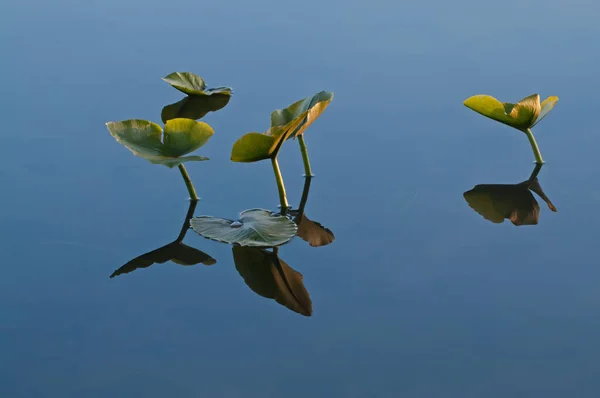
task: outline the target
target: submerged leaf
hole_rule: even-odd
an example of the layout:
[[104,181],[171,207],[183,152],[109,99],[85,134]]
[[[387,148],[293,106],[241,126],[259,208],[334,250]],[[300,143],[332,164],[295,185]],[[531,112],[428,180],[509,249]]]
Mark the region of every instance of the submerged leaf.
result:
[[486,95],[479,95],[473,96],[464,101],[464,105],[473,110],[487,117],[521,130],[531,128],[541,111],[540,98],[538,94],[534,94],[523,99],[516,104],[508,103],[502,103],[493,97]]
[[241,212],[239,221],[230,220],[208,216],[202,216],[193,218],[190,222],[192,229],[200,235],[206,238],[230,244],[243,246],[266,247],[271,247],[278,246],[287,242],[296,235],[297,229],[296,224],[286,217],[263,209],[252,209]]
[[142,157],[155,164],[162,164],[168,167],[174,167],[186,161],[199,161],[208,159],[200,156],[182,156],[194,151],[204,145],[214,133],[213,129],[206,123],[187,119],[172,119],[166,123],[164,133],[159,125],[145,120],[134,119],[118,122],[112,122],[106,123],[108,129],[112,136],[121,144],[128,148],[134,155]]
[[309,317],[312,313],[312,303],[309,294],[304,286],[302,274],[294,270],[282,260],[275,253],[262,249],[246,247],[233,247],[233,255],[236,268],[249,288],[262,297],[271,299],[295,312]]
[[169,120],[177,118],[185,118],[197,120],[203,117],[209,112],[220,110],[226,106],[231,98],[231,95],[219,94],[214,94],[212,95],[204,95],[200,96],[196,95],[192,96],[188,96],[177,102],[166,106],[162,109],[161,116],[163,122],[165,123]]

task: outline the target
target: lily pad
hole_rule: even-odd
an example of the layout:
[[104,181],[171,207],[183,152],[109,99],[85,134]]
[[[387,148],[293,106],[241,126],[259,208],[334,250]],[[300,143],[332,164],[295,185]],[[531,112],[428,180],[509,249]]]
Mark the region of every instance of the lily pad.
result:
[[166,122],[164,132],[160,126],[150,121],[134,119],[118,122],[112,122],[106,123],[108,130],[115,139],[130,150],[134,155],[142,157],[155,164],[162,164],[171,168],[188,161],[201,161],[209,159],[201,156],[182,156],[194,151],[204,145],[215,132],[208,124],[188,119],[177,118]]
[[284,109],[274,111],[271,115],[271,126],[267,132],[263,134],[254,132],[246,134],[236,141],[232,149],[231,160],[235,162],[254,162],[274,157],[285,140],[296,137],[303,134],[306,129],[313,123],[326,108],[333,99],[333,93],[323,91],[311,97],[308,97],[295,103]]
[[521,100],[515,104],[499,101],[495,98],[488,95],[479,95],[473,96],[464,101],[464,105],[473,110],[487,117],[505,124],[520,130],[525,130],[531,128],[545,116],[553,107],[558,100],[558,97],[549,97],[544,101],[543,106],[540,103],[540,96],[536,93]]
[[236,268],[249,288],[262,297],[271,299],[295,312],[309,317],[312,313],[312,304],[310,296],[303,283],[303,275],[292,268],[279,258],[277,254],[263,249],[244,247],[233,247],[233,257]]
[[312,96],[298,101],[286,108],[274,111],[271,115],[271,127],[286,126],[300,118],[300,122],[291,135],[287,138],[294,138],[303,134],[310,125],[314,122],[333,100],[333,92],[322,91]]
[[180,118],[185,118],[197,120],[203,117],[209,112],[217,111],[225,107],[231,99],[231,95],[217,94],[212,95],[195,96],[187,96],[181,100],[173,104],[168,105],[163,108],[161,114],[162,121],[165,123],[171,119]]
[[208,216],[202,216],[193,218],[190,222],[192,229],[200,235],[206,238],[222,242],[241,246],[264,247],[272,247],[281,245],[287,242],[296,235],[297,227],[295,223],[285,216],[262,209],[251,209],[241,212],[239,220],[236,221]]
[[232,89],[228,87],[219,87],[210,89],[206,89],[206,85],[204,81],[201,77],[190,72],[174,72],[161,79],[163,80],[178,90],[189,95],[200,96],[208,96],[216,94],[231,96],[232,92]]

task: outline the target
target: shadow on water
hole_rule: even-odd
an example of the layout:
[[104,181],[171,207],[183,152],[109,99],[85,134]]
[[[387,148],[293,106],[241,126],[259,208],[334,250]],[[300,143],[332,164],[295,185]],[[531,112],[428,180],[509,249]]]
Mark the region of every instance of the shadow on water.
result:
[[557,209],[543,191],[538,179],[538,175],[543,165],[537,163],[528,180],[522,182],[517,184],[481,184],[466,192],[463,195],[470,207],[486,219],[494,223],[502,223],[506,219],[510,220],[515,226],[530,225],[537,225],[539,220],[540,212],[540,207],[532,192],[536,193],[540,198],[546,202],[550,210],[556,213]]
[[189,229],[189,222],[193,215],[197,205],[198,201],[191,201],[179,235],[174,241],[166,245],[137,257],[128,262],[116,270],[111,274],[110,278],[120,275],[129,273],[141,268],[146,268],[156,263],[162,264],[171,261],[177,264],[185,266],[189,266],[201,263],[205,265],[212,265],[217,261],[207,254],[197,249],[191,247],[184,244],[183,241]]

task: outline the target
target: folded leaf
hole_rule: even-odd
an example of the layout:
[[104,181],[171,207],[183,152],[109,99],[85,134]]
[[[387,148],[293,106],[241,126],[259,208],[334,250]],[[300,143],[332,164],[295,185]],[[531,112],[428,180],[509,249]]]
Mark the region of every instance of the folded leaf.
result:
[[521,130],[530,128],[538,117],[541,109],[540,102],[540,98],[537,93],[523,99],[516,104],[508,103],[502,103],[493,97],[486,95],[476,95],[465,100],[464,105],[473,110],[487,117]]
[[286,108],[274,111],[271,115],[271,127],[285,126],[297,120],[298,124],[288,138],[296,137],[303,134],[306,129],[314,122],[333,100],[333,92],[322,91],[310,97],[298,101]]
[[558,101],[560,99],[556,96],[550,96],[542,102],[541,107],[541,109],[539,115],[535,121],[534,122],[532,127],[538,124],[553,108]]
[[163,108],[161,114],[162,121],[165,123],[169,120],[177,118],[185,118],[197,120],[203,117],[209,112],[220,110],[226,106],[231,98],[231,95],[217,94],[213,94],[215,95],[189,96],[173,104],[168,105]]
[[235,162],[254,162],[270,158],[276,149],[278,141],[276,138],[260,133],[253,132],[243,136],[236,141],[233,146],[231,156],[231,160]]

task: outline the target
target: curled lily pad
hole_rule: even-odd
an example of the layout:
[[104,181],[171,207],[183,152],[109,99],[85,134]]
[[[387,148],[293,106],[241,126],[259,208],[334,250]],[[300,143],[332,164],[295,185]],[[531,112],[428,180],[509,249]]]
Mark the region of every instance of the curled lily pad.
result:
[[541,120],[554,106],[558,100],[558,97],[554,96],[549,97],[540,105],[540,96],[536,93],[521,100],[515,104],[499,101],[495,98],[488,95],[479,95],[473,96],[464,101],[464,105],[473,110],[487,117],[505,124],[520,130],[525,130],[531,128]]
[[206,238],[222,242],[241,246],[264,247],[272,247],[281,245],[287,242],[296,235],[297,227],[295,223],[285,216],[262,209],[253,209],[244,211],[240,214],[240,218],[236,221],[208,216],[202,216],[193,218],[190,222],[192,229],[200,235]]
[[226,106],[231,98],[231,95],[219,94],[214,94],[198,96],[200,95],[187,96],[181,100],[173,104],[168,105],[163,108],[161,114],[162,121],[165,123],[171,119],[180,118],[185,118],[197,120],[203,117],[209,112],[220,110]]
[[247,247],[233,247],[233,257],[236,268],[249,288],[262,297],[271,299],[295,312],[309,317],[312,313],[312,302],[303,282],[303,275],[292,268],[279,258],[277,254],[263,249]]
[[196,96],[208,96],[216,94],[231,96],[232,92],[232,89],[228,87],[219,87],[210,89],[206,89],[206,85],[204,81],[201,77],[190,72],[174,72],[161,79],[163,80],[178,90],[189,95]]
[[117,122],[106,123],[108,130],[114,138],[137,156],[142,157],[155,164],[162,164],[171,168],[188,161],[201,161],[209,159],[201,156],[183,156],[196,150],[204,145],[214,133],[213,129],[206,123],[180,118],[169,120],[165,125],[164,131],[159,125],[149,121],[135,119]]
[[277,127],[289,125],[300,118],[300,122],[293,132],[286,139],[293,138],[303,134],[310,125],[314,122],[333,100],[333,92],[322,91],[312,96],[298,101],[286,108],[274,111],[271,115],[271,127]]
[[254,162],[274,157],[285,140],[301,135],[324,110],[333,98],[333,93],[323,91],[305,99],[298,101],[284,109],[274,111],[271,115],[271,126],[266,133],[258,133],[254,132],[246,134],[236,141],[232,149],[231,160],[235,162]]

